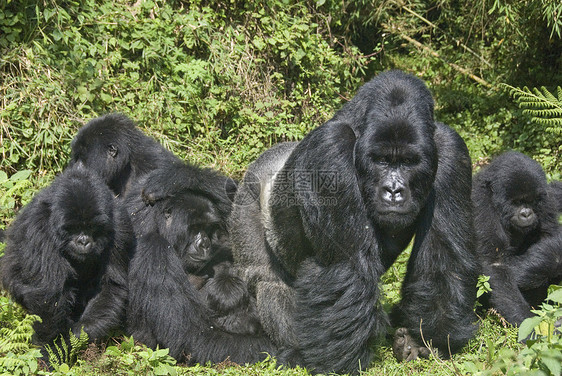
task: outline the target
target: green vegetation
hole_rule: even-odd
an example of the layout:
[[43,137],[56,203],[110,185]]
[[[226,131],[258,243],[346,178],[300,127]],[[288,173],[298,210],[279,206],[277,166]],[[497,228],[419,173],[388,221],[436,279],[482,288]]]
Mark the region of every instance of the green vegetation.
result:
[[[462,2],[451,0],[313,0],[260,0],[256,1],[176,0],[7,0],[0,3],[0,228],[4,228],[39,188],[46,186],[67,163],[72,136],[87,120],[107,112],[120,111],[136,119],[145,131],[184,159],[240,177],[248,163],[275,142],[299,139],[327,119],[366,81],[379,71],[396,68],[413,73],[427,82],[436,99],[436,118],[453,126],[466,140],[475,168],[503,150],[515,149],[529,154],[543,165],[550,179],[562,179],[560,164],[562,160],[562,4],[556,0],[503,0]],[[560,374],[561,335],[552,329],[553,320],[562,316],[560,289],[551,291],[550,300],[521,329],[523,338],[538,326],[536,338],[524,345],[517,343],[517,331],[492,312],[482,317],[477,337],[460,353],[447,360],[431,359],[399,364],[394,360],[388,343],[381,343],[367,375],[441,375],[474,373],[483,375]],[[248,368],[226,363],[213,367],[176,365],[164,349],[150,350],[127,338],[117,338],[106,344],[86,347],[76,359],[66,359],[51,373],[74,375],[214,375],[305,375],[302,369],[280,369],[272,359]],[[38,317],[29,316],[0,291],[0,375],[45,374],[39,350],[30,345],[31,325]],[[403,253],[381,281],[387,307],[396,302],[408,255]],[[479,281],[479,294],[490,290],[484,277]],[[65,354],[77,352],[72,346]]]

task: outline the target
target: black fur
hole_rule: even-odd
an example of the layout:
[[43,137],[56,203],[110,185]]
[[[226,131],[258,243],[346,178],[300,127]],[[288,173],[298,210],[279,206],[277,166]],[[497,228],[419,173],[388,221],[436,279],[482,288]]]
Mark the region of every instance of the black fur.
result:
[[[234,336],[216,329],[205,329],[206,337],[195,334],[212,325],[218,326],[210,320],[215,317],[219,324],[224,317],[226,329],[235,332],[253,331],[258,328],[245,311],[238,306],[227,313],[227,317],[234,315],[238,320],[226,320],[223,312],[209,310],[205,302],[212,308],[219,303],[227,304],[233,300],[244,301],[244,283],[221,268],[221,278],[202,290],[201,295],[196,289],[202,288],[214,274],[214,267],[230,260],[231,254],[224,222],[231,209],[233,193],[236,189],[236,183],[212,170],[201,168],[184,163],[154,140],[144,134],[125,115],[111,114],[93,120],[80,129],[72,144],[72,164],[80,163],[98,172],[112,189],[124,199],[130,213],[138,240],[138,250],[132,264],[130,276],[131,295],[128,313],[128,328],[135,337],[150,346],[170,347],[171,355],[184,360],[193,355],[195,362],[222,361],[228,356],[235,362],[251,362],[263,358],[261,351],[272,351],[271,343],[263,336]],[[236,282],[241,289],[233,289],[231,285],[214,283],[221,280]],[[177,275],[168,275],[168,269],[182,269]],[[174,299],[176,304],[168,304],[166,299]],[[177,266],[168,263],[181,262]]]
[[107,336],[113,329],[123,329],[127,296],[127,278],[128,262],[134,247],[134,237],[128,217],[121,206],[114,199],[112,193],[97,176],[77,166],[67,170],[55,179],[52,185],[36,194],[32,201],[24,207],[7,231],[7,243],[1,269],[2,281],[4,287],[18,303],[22,304],[30,313],[39,315],[43,321],[35,324],[34,342],[41,345],[48,343],[60,334],[67,337],[70,329],[78,336],[82,326],[92,341]]
[[551,195],[555,207],[559,214],[562,214],[562,181],[552,181],[548,186],[549,191],[549,195]]
[[132,186],[125,200],[138,240],[138,251],[131,263],[128,326],[129,331],[134,337],[150,346],[169,347],[171,355],[182,361],[219,362],[227,358],[238,363],[254,362],[265,358],[264,352],[273,352],[273,346],[265,335],[258,335],[260,326],[256,315],[252,315],[252,306],[244,282],[230,273],[232,257],[225,219],[230,210],[230,205],[226,205],[226,186],[228,178],[209,171],[201,171],[197,179],[213,182],[214,190],[205,191],[191,190],[178,184],[166,195],[149,205],[143,195],[154,186],[167,185],[175,178],[179,182],[189,181],[192,170],[175,164],[165,168],[157,169]]
[[263,332],[257,311],[255,297],[249,294],[246,283],[233,273],[231,264],[226,261],[215,266],[215,272],[213,277],[208,280],[201,290],[203,295],[203,299],[211,310],[213,322],[217,324],[225,330],[231,333],[261,335]]
[[512,324],[519,325],[525,318],[533,316],[530,309],[540,303],[546,296],[548,284],[559,283],[562,277],[562,235],[561,228],[557,221],[557,209],[552,196],[548,194],[547,181],[541,166],[530,158],[518,152],[507,152],[495,158],[491,163],[475,176],[472,194],[477,235],[477,250],[484,274],[490,276],[491,293],[487,304],[495,308]]
[[281,144],[267,151],[250,166],[237,193],[230,222],[231,237],[235,261],[245,272],[244,278],[257,298],[258,311],[265,330],[285,350],[281,360],[290,364],[301,364],[317,372],[355,372],[370,365],[372,340],[386,333],[388,319],[380,304],[379,278],[415,235],[415,241],[402,291],[402,300],[393,312],[393,325],[405,328],[415,338],[401,343],[421,345],[420,326],[424,337],[445,354],[459,350],[474,334],[476,317],[473,310],[476,294],[477,265],[474,252],[470,194],[471,184],[471,163],[464,141],[450,128],[433,120],[433,99],[422,81],[398,71],[380,75],[362,87],[354,98],[329,121],[313,131],[299,143]]
[[[80,161],[88,168],[97,172],[117,195],[124,197],[128,189],[142,177],[159,168],[164,168],[164,173],[168,174],[165,178],[166,184],[161,184],[161,175],[154,175],[156,180],[152,182],[148,180],[145,184],[147,191],[143,193],[143,199],[150,204],[171,194],[179,189],[184,188],[199,192],[213,192],[221,190],[232,195],[237,185],[231,180],[211,177],[218,174],[213,171],[186,164],[153,139],[145,135],[135,124],[131,119],[121,114],[108,114],[92,120],[80,129],[72,142],[71,165]],[[230,212],[231,201],[226,194],[215,197],[223,200],[218,210]],[[216,187],[217,181],[225,185]],[[179,167],[170,169],[171,165]],[[182,173],[176,174],[177,170]]]
[[134,182],[149,172],[157,168],[179,160],[170,152],[154,140],[142,133],[131,119],[121,114],[108,114],[92,120],[80,129],[72,141],[71,149],[71,165],[79,161],[88,168],[97,172],[115,193],[122,197],[130,186]]

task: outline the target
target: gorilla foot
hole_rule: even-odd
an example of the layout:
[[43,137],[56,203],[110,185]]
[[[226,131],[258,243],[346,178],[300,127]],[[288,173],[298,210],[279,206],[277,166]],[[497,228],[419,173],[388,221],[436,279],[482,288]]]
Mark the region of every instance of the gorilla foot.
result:
[[410,361],[419,358],[428,358],[430,354],[430,350],[424,346],[419,346],[411,336],[406,328],[400,328],[396,330],[392,347],[394,355],[398,361]]

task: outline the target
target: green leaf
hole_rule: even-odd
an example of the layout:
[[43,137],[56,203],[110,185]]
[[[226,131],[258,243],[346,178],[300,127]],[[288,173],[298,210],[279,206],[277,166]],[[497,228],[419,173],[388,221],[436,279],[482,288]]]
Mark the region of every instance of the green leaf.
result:
[[46,8],[43,13],[45,21],[47,21],[57,12],[55,11],[57,10],[53,9]]
[[541,323],[542,319],[541,317],[535,316],[536,317],[531,317],[524,320],[521,324],[519,328],[518,339],[518,341],[522,341],[528,337],[533,331],[535,327],[539,325]]
[[559,288],[551,293],[547,296],[547,300],[550,300],[560,304],[562,304],[562,288]]
[[545,365],[549,370],[552,375],[560,375],[562,374],[562,370],[561,361],[560,357],[556,358],[547,357],[543,356],[541,359],[541,363]]

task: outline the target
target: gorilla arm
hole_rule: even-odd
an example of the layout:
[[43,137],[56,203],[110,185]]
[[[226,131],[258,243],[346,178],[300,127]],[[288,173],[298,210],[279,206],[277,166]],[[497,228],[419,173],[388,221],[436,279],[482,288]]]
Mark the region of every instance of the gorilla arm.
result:
[[523,290],[532,289],[549,284],[558,284],[562,279],[562,228],[555,235],[543,238],[541,241],[531,246],[524,254],[513,257],[509,259],[509,264],[510,270],[519,289]]
[[302,363],[316,372],[354,372],[367,366],[370,360],[370,344],[374,338],[385,333],[388,320],[378,301],[379,297],[378,281],[384,271],[377,242],[374,238],[372,226],[365,216],[365,211],[355,175],[353,160],[355,136],[353,132],[345,123],[331,121],[314,131],[297,145],[284,167],[288,172],[305,171],[313,174],[332,173],[337,177],[337,185],[320,184],[316,189],[273,191],[270,203],[276,203],[271,209],[271,233],[276,236],[268,236],[274,255],[285,269],[294,279],[295,300],[293,325],[298,347],[286,353],[282,360],[291,363]]
[[402,289],[402,300],[393,311],[393,324],[397,326],[405,326],[415,338],[421,344],[421,335],[446,356],[450,349],[453,353],[466,344],[475,332],[477,319],[473,311],[476,295],[477,265],[474,253],[470,194],[471,190],[471,163],[467,148],[460,136],[445,124],[437,123],[435,142],[438,149],[438,167],[432,192],[421,214],[413,248],[409,261],[407,274]]
[[7,232],[7,246],[5,256],[1,259],[3,287],[11,293],[15,300],[21,303],[30,313],[39,315],[42,319],[42,323],[38,322],[34,323],[35,341],[42,343],[52,340],[55,334],[63,332],[70,322],[70,315],[74,301],[74,292],[64,288],[64,283],[69,277],[72,271],[70,264],[58,251],[48,220],[51,210],[49,201],[50,187],[44,191],[39,192],[28,206],[24,207]]
[[181,361],[199,362],[203,364],[209,361],[218,363],[227,359],[240,364],[259,361],[265,358],[264,352],[272,353],[274,348],[266,336],[234,335],[223,331],[214,326],[210,320],[211,314],[201,300],[199,292],[190,285],[187,275],[183,269],[181,261],[174,252],[169,251],[172,246],[160,235],[153,232],[142,236],[139,240],[137,252],[131,263],[129,278],[131,282],[130,289],[128,321],[130,334],[152,348],[158,346],[170,348],[170,355]]
[[[107,334],[109,330],[120,326],[124,322],[128,291],[128,282],[127,277],[129,260],[134,249],[133,238],[133,232],[129,218],[125,211],[120,207],[115,212],[115,242],[113,248],[111,248],[107,268],[101,282],[101,291],[93,298],[88,302],[83,313],[78,321],[72,329],[74,334],[79,336],[82,327],[91,340],[102,337]],[[107,309],[107,307],[112,307],[112,309]]]

